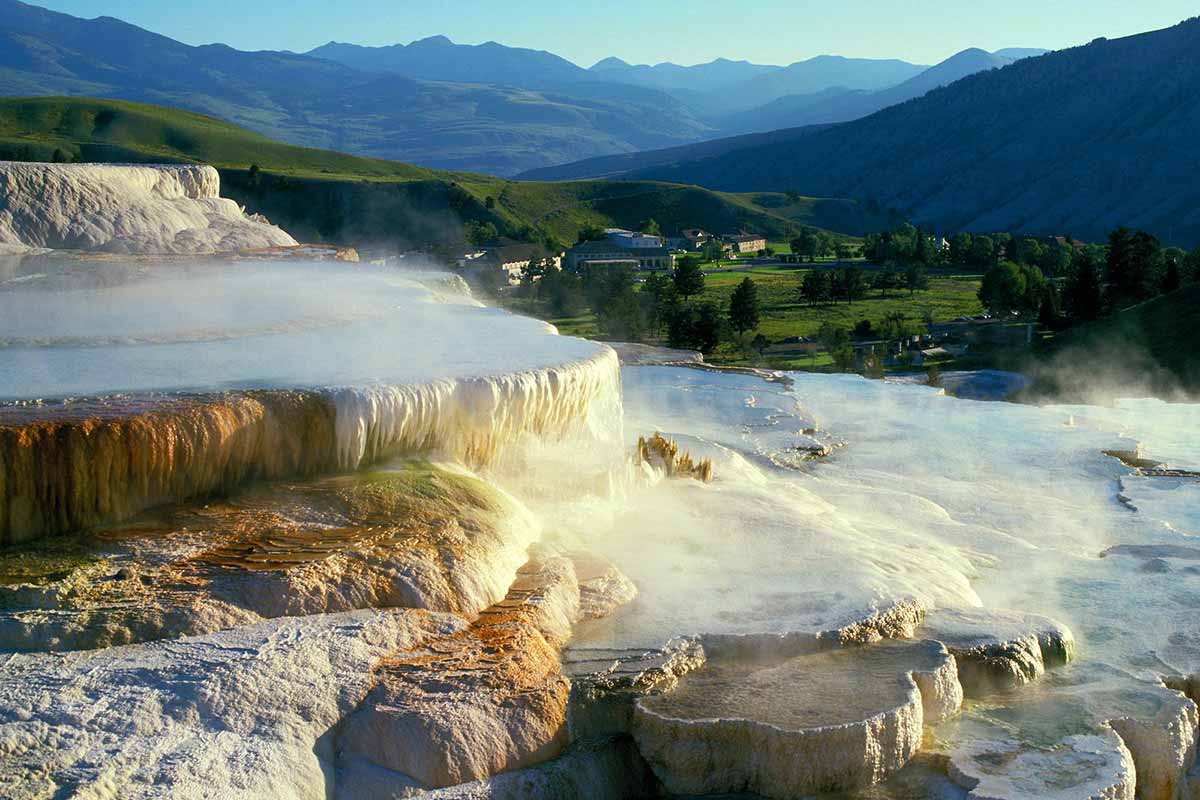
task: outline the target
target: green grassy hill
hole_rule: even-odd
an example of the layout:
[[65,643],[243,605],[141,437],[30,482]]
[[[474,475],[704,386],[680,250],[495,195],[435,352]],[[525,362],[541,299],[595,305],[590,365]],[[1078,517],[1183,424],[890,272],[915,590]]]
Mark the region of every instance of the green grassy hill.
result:
[[247,168],[253,163],[265,170],[289,175],[391,179],[419,179],[432,177],[435,172],[399,162],[366,158],[329,151],[288,145],[205,115],[173,108],[123,101],[68,97],[0,98],[0,146],[9,156],[24,155],[50,161],[56,148],[77,161],[109,161],[120,158],[135,162],[158,161],[199,161],[219,167]]
[[653,217],[668,233],[685,227],[700,227],[719,232],[747,230],[785,241],[804,224],[854,236],[886,224],[849,200],[786,197],[781,194],[736,194],[666,183],[587,181],[559,183],[514,182],[483,175],[425,169],[406,164],[284,144],[211,117],[170,108],[123,101],[62,97],[0,98],[0,159],[117,162],[205,162],[221,170],[224,193],[306,239],[358,244],[388,243],[406,247],[457,243],[465,220],[487,220],[509,236],[547,235],[569,244],[584,225],[636,227]]

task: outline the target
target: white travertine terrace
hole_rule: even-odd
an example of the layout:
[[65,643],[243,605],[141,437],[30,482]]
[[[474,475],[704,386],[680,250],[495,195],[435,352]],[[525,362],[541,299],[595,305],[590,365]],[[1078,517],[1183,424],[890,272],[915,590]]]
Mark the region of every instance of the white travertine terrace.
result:
[[259,216],[247,215],[235,201],[220,197],[220,178],[216,169],[206,165],[124,165],[0,162],[0,251],[44,248],[152,255],[203,255],[298,244],[289,234]]

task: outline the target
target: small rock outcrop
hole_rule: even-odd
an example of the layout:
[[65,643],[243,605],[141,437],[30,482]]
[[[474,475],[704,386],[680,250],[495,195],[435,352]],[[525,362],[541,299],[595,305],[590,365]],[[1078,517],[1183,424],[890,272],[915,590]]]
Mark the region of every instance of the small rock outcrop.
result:
[[1070,736],[1051,749],[1025,748],[1013,742],[975,742],[951,753],[948,772],[958,784],[969,791],[968,797],[974,800],[1025,800],[1030,797],[1045,800],[1134,800],[1138,780],[1132,756],[1116,732],[1108,729],[1093,735]]
[[942,642],[956,659],[961,683],[967,696],[977,696],[999,689],[1007,689],[1023,685],[1038,678],[1049,668],[1067,663],[1074,657],[1075,646],[1073,634],[1066,626],[1046,617],[1016,612],[978,609],[937,609],[927,616],[920,630],[920,635]]
[[851,646],[804,655],[779,657],[768,650],[753,658],[711,659],[704,668],[685,676],[674,691],[638,699],[634,719],[634,736],[644,757],[669,792],[683,795],[751,792],[771,798],[791,798],[876,784],[903,767],[920,750],[924,723],[938,722],[958,710],[962,697],[953,658],[938,642],[920,641]]

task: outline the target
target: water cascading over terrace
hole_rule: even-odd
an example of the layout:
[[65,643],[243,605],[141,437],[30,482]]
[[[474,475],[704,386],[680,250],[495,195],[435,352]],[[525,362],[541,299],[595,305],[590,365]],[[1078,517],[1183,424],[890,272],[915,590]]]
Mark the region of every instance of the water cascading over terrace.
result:
[[0,388],[0,537],[6,543],[118,521],[152,506],[230,490],[248,481],[353,470],[398,455],[437,454],[473,467],[491,465],[524,436],[555,438],[581,428],[609,437],[619,433],[619,383],[615,353],[603,346],[559,337],[544,324],[479,306],[462,296],[444,303],[417,280],[331,265],[238,264],[167,264],[120,286],[94,285],[104,263],[88,264],[84,288],[39,292],[39,278],[11,283],[0,294],[0,373],[10,376]]

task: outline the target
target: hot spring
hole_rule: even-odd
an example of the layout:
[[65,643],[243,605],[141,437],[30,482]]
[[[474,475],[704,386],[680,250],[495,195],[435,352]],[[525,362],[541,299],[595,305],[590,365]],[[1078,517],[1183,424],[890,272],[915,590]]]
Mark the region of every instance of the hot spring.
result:
[[[1200,697],[1200,405],[1129,399],[1108,407],[1030,406],[956,399],[928,387],[844,376],[742,374],[686,367],[622,366],[609,346],[557,335],[548,325],[479,305],[449,275],[323,264],[85,262],[54,274],[24,267],[0,284],[0,528],[9,547],[0,560],[1,785],[6,795],[37,798],[67,789],[109,796],[246,796],[329,797],[638,797],[754,793],[765,797],[1198,797],[1196,699]],[[637,456],[637,439],[659,432],[713,471],[672,475]]]

